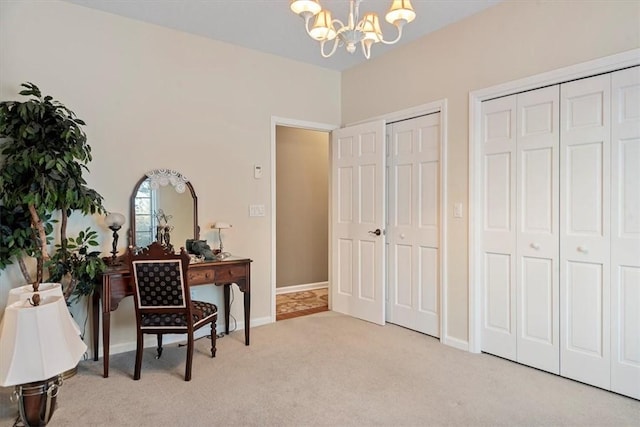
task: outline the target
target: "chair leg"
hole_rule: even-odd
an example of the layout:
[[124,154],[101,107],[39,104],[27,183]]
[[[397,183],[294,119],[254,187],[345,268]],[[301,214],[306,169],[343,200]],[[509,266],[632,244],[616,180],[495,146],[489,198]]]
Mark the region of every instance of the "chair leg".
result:
[[138,329],[137,333],[136,356],[134,374],[134,380],[139,380],[141,375],[141,367],[143,351],[143,336],[142,332]]
[[215,319],[211,322],[211,350],[212,358],[216,356],[216,343],[217,337],[216,326],[216,322],[217,318],[213,318]]
[[185,381],[191,381],[192,363],[194,347],[194,343],[193,332],[187,334],[187,341],[188,339],[187,348],[186,368],[185,375]]
[[156,359],[160,359],[161,356],[163,351],[162,343],[163,341],[163,335],[161,334],[157,334],[157,354]]

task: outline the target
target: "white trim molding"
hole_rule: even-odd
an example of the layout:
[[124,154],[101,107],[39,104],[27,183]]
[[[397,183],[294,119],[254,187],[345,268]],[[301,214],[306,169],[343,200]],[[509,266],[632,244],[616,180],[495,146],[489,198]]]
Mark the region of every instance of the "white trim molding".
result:
[[468,178],[469,194],[468,204],[469,208],[469,233],[468,237],[469,257],[469,288],[468,292],[469,304],[469,351],[477,353],[481,352],[482,282],[480,263],[481,263],[481,235],[482,227],[479,211],[482,205],[479,185],[481,181],[480,154],[479,144],[481,143],[481,103],[486,100],[547,86],[587,77],[633,66],[640,65],[640,48],[532,76],[490,87],[470,92],[469,97],[469,170]]

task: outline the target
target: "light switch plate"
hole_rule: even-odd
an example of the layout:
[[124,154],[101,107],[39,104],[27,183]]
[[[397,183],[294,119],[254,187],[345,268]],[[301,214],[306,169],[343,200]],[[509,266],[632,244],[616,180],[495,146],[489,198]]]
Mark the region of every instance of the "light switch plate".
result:
[[462,218],[463,216],[463,207],[462,203],[458,202],[456,203],[454,203],[454,210],[453,214],[454,218]]
[[263,205],[250,205],[249,208],[249,216],[252,217],[264,217],[265,215],[265,206]]
[[261,165],[256,165],[258,164],[254,165],[254,179],[260,179],[262,178],[263,170]]

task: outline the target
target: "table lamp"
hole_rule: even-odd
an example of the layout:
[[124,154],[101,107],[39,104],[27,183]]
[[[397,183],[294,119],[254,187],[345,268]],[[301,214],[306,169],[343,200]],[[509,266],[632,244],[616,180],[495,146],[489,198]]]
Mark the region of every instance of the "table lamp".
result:
[[115,265],[116,263],[117,254],[118,232],[126,220],[123,214],[113,212],[108,214],[105,218],[105,223],[107,224],[108,228],[112,230],[113,234],[111,265]]
[[[46,296],[41,298],[34,295],[31,299],[18,301],[6,307],[0,327],[0,387],[16,386],[12,398],[18,401],[19,415],[25,426],[39,426],[47,424],[54,412],[59,387],[62,385],[63,373],[76,367],[87,348],[68,319],[69,315],[65,299],[60,296]],[[34,305],[40,300],[39,305]]]
[[221,236],[221,229],[227,229],[232,228],[232,225],[228,223],[224,222],[216,222],[210,227],[213,229],[217,229],[218,231],[219,243],[219,251],[218,253],[222,254],[223,252],[223,242]]

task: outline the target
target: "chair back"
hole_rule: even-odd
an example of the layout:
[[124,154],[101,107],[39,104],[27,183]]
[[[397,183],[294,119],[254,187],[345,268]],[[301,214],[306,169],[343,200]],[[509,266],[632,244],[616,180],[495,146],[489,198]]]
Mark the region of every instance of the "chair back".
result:
[[130,270],[134,280],[134,297],[137,310],[159,312],[177,312],[190,308],[190,298],[187,281],[187,274],[189,263],[189,256],[183,249],[180,254],[176,254],[170,249],[154,241],[151,245],[136,254],[129,252]]

